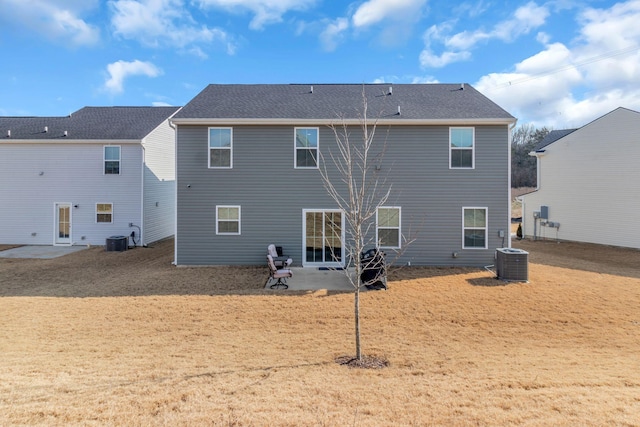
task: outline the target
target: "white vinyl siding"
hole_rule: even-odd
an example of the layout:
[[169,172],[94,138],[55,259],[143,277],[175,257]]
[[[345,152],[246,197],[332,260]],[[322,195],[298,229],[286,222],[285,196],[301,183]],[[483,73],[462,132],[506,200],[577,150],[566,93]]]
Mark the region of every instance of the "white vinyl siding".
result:
[[[0,203],[0,237],[4,243],[21,244],[52,245],[55,233],[54,203],[63,201],[71,204],[73,225],[71,232],[73,245],[105,245],[105,239],[113,235],[124,235],[130,233],[129,222],[140,225],[140,204],[142,197],[141,180],[142,149],[140,144],[121,144],[121,162],[120,175],[104,175],[104,145],[100,143],[59,143],[47,141],[46,143],[22,143],[18,144],[0,143],[0,158],[11,168],[0,168],[0,182],[12,182],[13,185],[0,185],[0,200],[13,200],[13,203]],[[111,202],[117,211],[113,217],[113,223],[96,223],[96,203]],[[31,167],[37,157],[37,168]]]
[[143,217],[142,221],[143,229],[141,244],[148,244],[172,236],[175,232],[175,210],[176,198],[175,167],[175,131],[169,126],[168,121],[165,121],[146,137],[143,143],[144,151],[143,179],[144,183]]

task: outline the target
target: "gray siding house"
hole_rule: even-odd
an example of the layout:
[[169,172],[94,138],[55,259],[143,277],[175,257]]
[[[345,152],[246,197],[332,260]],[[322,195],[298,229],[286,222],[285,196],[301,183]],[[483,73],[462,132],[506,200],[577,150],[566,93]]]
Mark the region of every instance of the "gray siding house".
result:
[[0,117],[0,243],[11,244],[64,245],[104,245],[109,236],[134,236],[130,244],[144,245],[173,235],[175,227],[175,133],[168,120],[179,107],[86,107],[65,117]]
[[341,249],[345,241],[344,217],[324,187],[318,167],[320,154],[326,158],[337,149],[332,125],[347,125],[354,141],[358,141],[364,93],[367,99],[369,119],[377,122],[376,145],[386,146],[383,161],[378,167],[392,186],[391,198],[378,212],[374,233],[386,252],[402,247],[404,234],[417,232],[416,240],[403,251],[400,263],[439,266],[479,266],[493,264],[496,247],[510,246],[510,129],[516,122],[515,118],[470,86],[457,84],[334,84],[292,85],[209,85],[171,119],[177,130],[176,178],[177,192],[175,265],[219,265],[264,264],[268,244],[280,245],[298,266],[341,266],[346,264]]

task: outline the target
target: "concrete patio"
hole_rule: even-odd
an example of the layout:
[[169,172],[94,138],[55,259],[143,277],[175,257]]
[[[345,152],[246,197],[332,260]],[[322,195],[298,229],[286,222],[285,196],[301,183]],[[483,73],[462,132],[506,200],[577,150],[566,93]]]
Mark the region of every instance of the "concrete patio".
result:
[[0,251],[0,258],[20,258],[51,259],[55,258],[83,250],[89,248],[86,246],[60,246],[38,245],[26,245]]
[[[344,270],[323,270],[313,267],[292,267],[293,277],[287,279],[288,289],[274,289],[274,291],[286,292],[287,291],[317,291],[321,290],[347,292],[353,292],[354,288],[347,277]],[[268,289],[271,284],[275,283],[275,280],[271,280],[265,288]],[[360,291],[370,291],[366,287],[362,287]],[[355,273],[349,270],[351,276]]]
[[[344,271],[328,270],[322,270],[312,267],[292,267],[293,277],[287,279],[288,289],[273,289],[280,291],[291,291],[320,290],[324,289],[334,291],[342,291],[349,292],[354,290]],[[273,279],[266,287],[268,289],[271,284],[276,283]]]

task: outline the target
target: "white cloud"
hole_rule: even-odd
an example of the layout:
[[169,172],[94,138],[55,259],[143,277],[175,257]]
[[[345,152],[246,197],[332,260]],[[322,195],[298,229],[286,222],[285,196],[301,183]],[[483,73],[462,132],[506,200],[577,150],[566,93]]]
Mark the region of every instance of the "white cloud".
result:
[[184,4],[183,0],[114,0],[109,3],[113,13],[112,24],[115,34],[128,39],[134,39],[145,45],[155,47],[167,46],[180,48],[197,56],[206,57],[207,55],[199,45],[204,44],[216,43],[225,47],[228,54],[235,54],[236,45],[228,34],[220,28],[211,28],[205,25],[198,25],[191,16]]
[[[638,50],[640,45],[640,1],[636,0],[617,4],[607,10],[595,9],[588,9],[580,16],[580,20],[583,25],[580,31],[579,44],[575,49],[576,61],[585,63],[584,68],[587,78],[597,85],[610,86],[614,82],[627,88],[635,88],[640,80],[640,54]],[[597,62],[588,59],[596,57]]]
[[[439,26],[433,26],[424,33],[425,48],[420,55],[420,62],[423,67],[442,67],[454,62],[464,61],[470,58],[472,49],[479,43],[495,39],[505,42],[510,42],[519,37],[530,32],[544,24],[549,15],[549,9],[545,6],[540,6],[532,1],[518,8],[512,16],[494,25],[491,30],[478,29],[473,31],[463,31],[449,36],[454,24],[452,20]],[[441,44],[446,48],[440,53],[434,53],[433,44]]]
[[575,89],[582,86],[586,83],[583,75],[579,69],[570,65],[574,59],[572,52],[564,45],[560,43],[554,43],[549,45],[542,51],[516,64],[514,72],[508,73],[494,73],[482,77],[475,85],[479,90],[492,99],[516,117],[539,126],[558,127],[576,127],[574,111],[571,106],[577,104],[574,93]]
[[497,73],[484,76],[476,83],[476,87],[504,108],[527,123],[558,128],[579,127],[616,108],[623,107],[640,110],[640,89],[637,83],[640,79],[640,18],[640,0],[633,0],[617,4],[607,9],[585,9],[579,16],[579,36],[569,45],[558,43],[549,43],[549,35],[538,36],[538,40],[546,45],[544,50],[516,64],[512,73]]
[[[422,17],[423,9],[428,0],[368,0],[356,7],[352,4],[348,5],[345,15],[334,19],[321,18],[314,21],[296,21],[296,36],[304,33],[317,34],[321,45],[325,51],[333,51],[349,37],[355,37],[372,28],[379,33],[375,36],[380,45],[391,47],[400,45],[409,39],[412,34],[414,26]],[[244,3],[244,0],[200,0],[207,3],[220,2]]]
[[349,27],[349,22],[347,18],[337,18],[337,19],[328,23],[325,28],[320,35],[320,40],[323,47],[325,51],[331,51],[335,50],[339,42],[343,37],[344,33]]
[[496,38],[505,41],[511,41],[520,36],[528,33],[544,24],[550,13],[546,6],[539,6],[533,2],[529,2],[524,6],[520,7],[515,11],[514,16],[496,25],[491,32],[491,38]]
[[377,37],[379,43],[384,46],[391,47],[400,45],[411,38],[415,24],[422,18],[424,8],[428,0],[368,0],[359,6],[352,15],[351,20],[354,29],[361,31],[374,27],[379,28],[380,32]]
[[419,54],[419,60],[422,67],[437,68],[441,68],[451,63],[459,62],[467,60],[471,57],[471,53],[466,51],[460,52],[445,51],[439,55],[433,53],[432,51],[425,49]]
[[124,80],[130,76],[141,75],[149,77],[157,77],[163,72],[151,62],[136,60],[130,62],[121,60],[107,65],[107,70],[109,77],[105,82],[104,87],[107,91],[116,94],[123,92],[123,88]]
[[452,22],[446,22],[439,25],[433,25],[424,34],[425,47],[419,56],[419,60],[422,67],[429,68],[440,68],[454,62],[458,62],[466,60],[470,58],[470,52],[463,52],[445,51],[440,54],[436,54],[431,47],[433,41],[437,41],[443,38],[443,34],[449,31],[453,24]]
[[83,13],[96,7],[96,1],[81,2],[77,1],[49,0],[1,0],[0,5],[0,21],[5,21],[7,25],[19,27],[44,36],[54,41],[70,43],[75,46],[88,46],[96,44],[101,37],[97,27],[88,23],[79,16]]
[[388,20],[412,21],[415,19],[426,2],[426,0],[369,0],[358,7],[352,18],[354,27],[364,27],[379,23]]
[[289,11],[301,11],[307,9],[316,3],[316,0],[197,0],[201,6],[206,6],[218,8],[233,12],[239,12],[248,11],[254,14],[254,16],[250,23],[249,27],[254,30],[261,30],[267,25],[281,22],[283,15]]
[[375,84],[390,83],[402,83],[409,82],[412,84],[425,84],[440,83],[435,77],[431,76],[401,76],[392,75],[388,76],[383,76],[376,78],[371,82]]
[[527,34],[544,24],[550,13],[547,7],[543,6],[538,6],[535,2],[530,2],[525,5],[518,8],[511,17],[498,23],[489,31],[481,29],[473,31],[464,31],[453,35],[453,36],[444,38],[444,43],[448,48],[453,49],[467,50],[472,48],[477,44],[484,41],[495,39],[506,42],[510,42],[522,35]]
[[414,84],[433,84],[440,83],[440,81],[434,77],[432,76],[416,76],[411,79],[411,83]]
[[525,75],[535,75],[549,72],[549,70],[557,70],[561,69],[571,62],[571,51],[562,43],[547,44],[546,49],[522,61],[515,66],[516,72]]

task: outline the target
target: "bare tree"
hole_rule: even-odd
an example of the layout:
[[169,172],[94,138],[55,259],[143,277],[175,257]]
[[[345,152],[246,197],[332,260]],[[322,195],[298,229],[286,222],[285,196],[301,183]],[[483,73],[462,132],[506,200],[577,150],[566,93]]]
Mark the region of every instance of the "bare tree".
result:
[[[328,150],[328,160],[321,152],[319,168],[324,186],[330,196],[344,214],[346,223],[345,233],[346,237],[345,246],[342,250],[342,255],[346,257],[346,267],[343,271],[354,289],[355,339],[357,361],[363,360],[360,336],[360,290],[377,279],[365,283],[361,279],[363,269],[374,267],[360,262],[360,255],[366,247],[372,245],[377,249],[380,245],[375,236],[376,216],[379,208],[385,205],[391,195],[392,185],[388,182],[387,173],[381,172],[380,165],[386,149],[387,136],[380,142],[376,137],[378,126],[378,118],[371,120],[368,116],[368,106],[366,94],[363,86],[362,97],[362,111],[358,112],[359,127],[350,126],[344,115],[339,118],[340,124],[330,126],[334,133],[336,143],[335,150]],[[411,242],[400,236],[404,248]],[[352,142],[352,130],[356,140]],[[336,233],[339,227],[331,227]]]
[[536,159],[528,155],[544,138],[550,131],[547,127],[537,128],[531,124],[524,124],[512,130],[511,163],[511,185],[513,188],[524,187],[535,187],[537,179],[536,170]]

